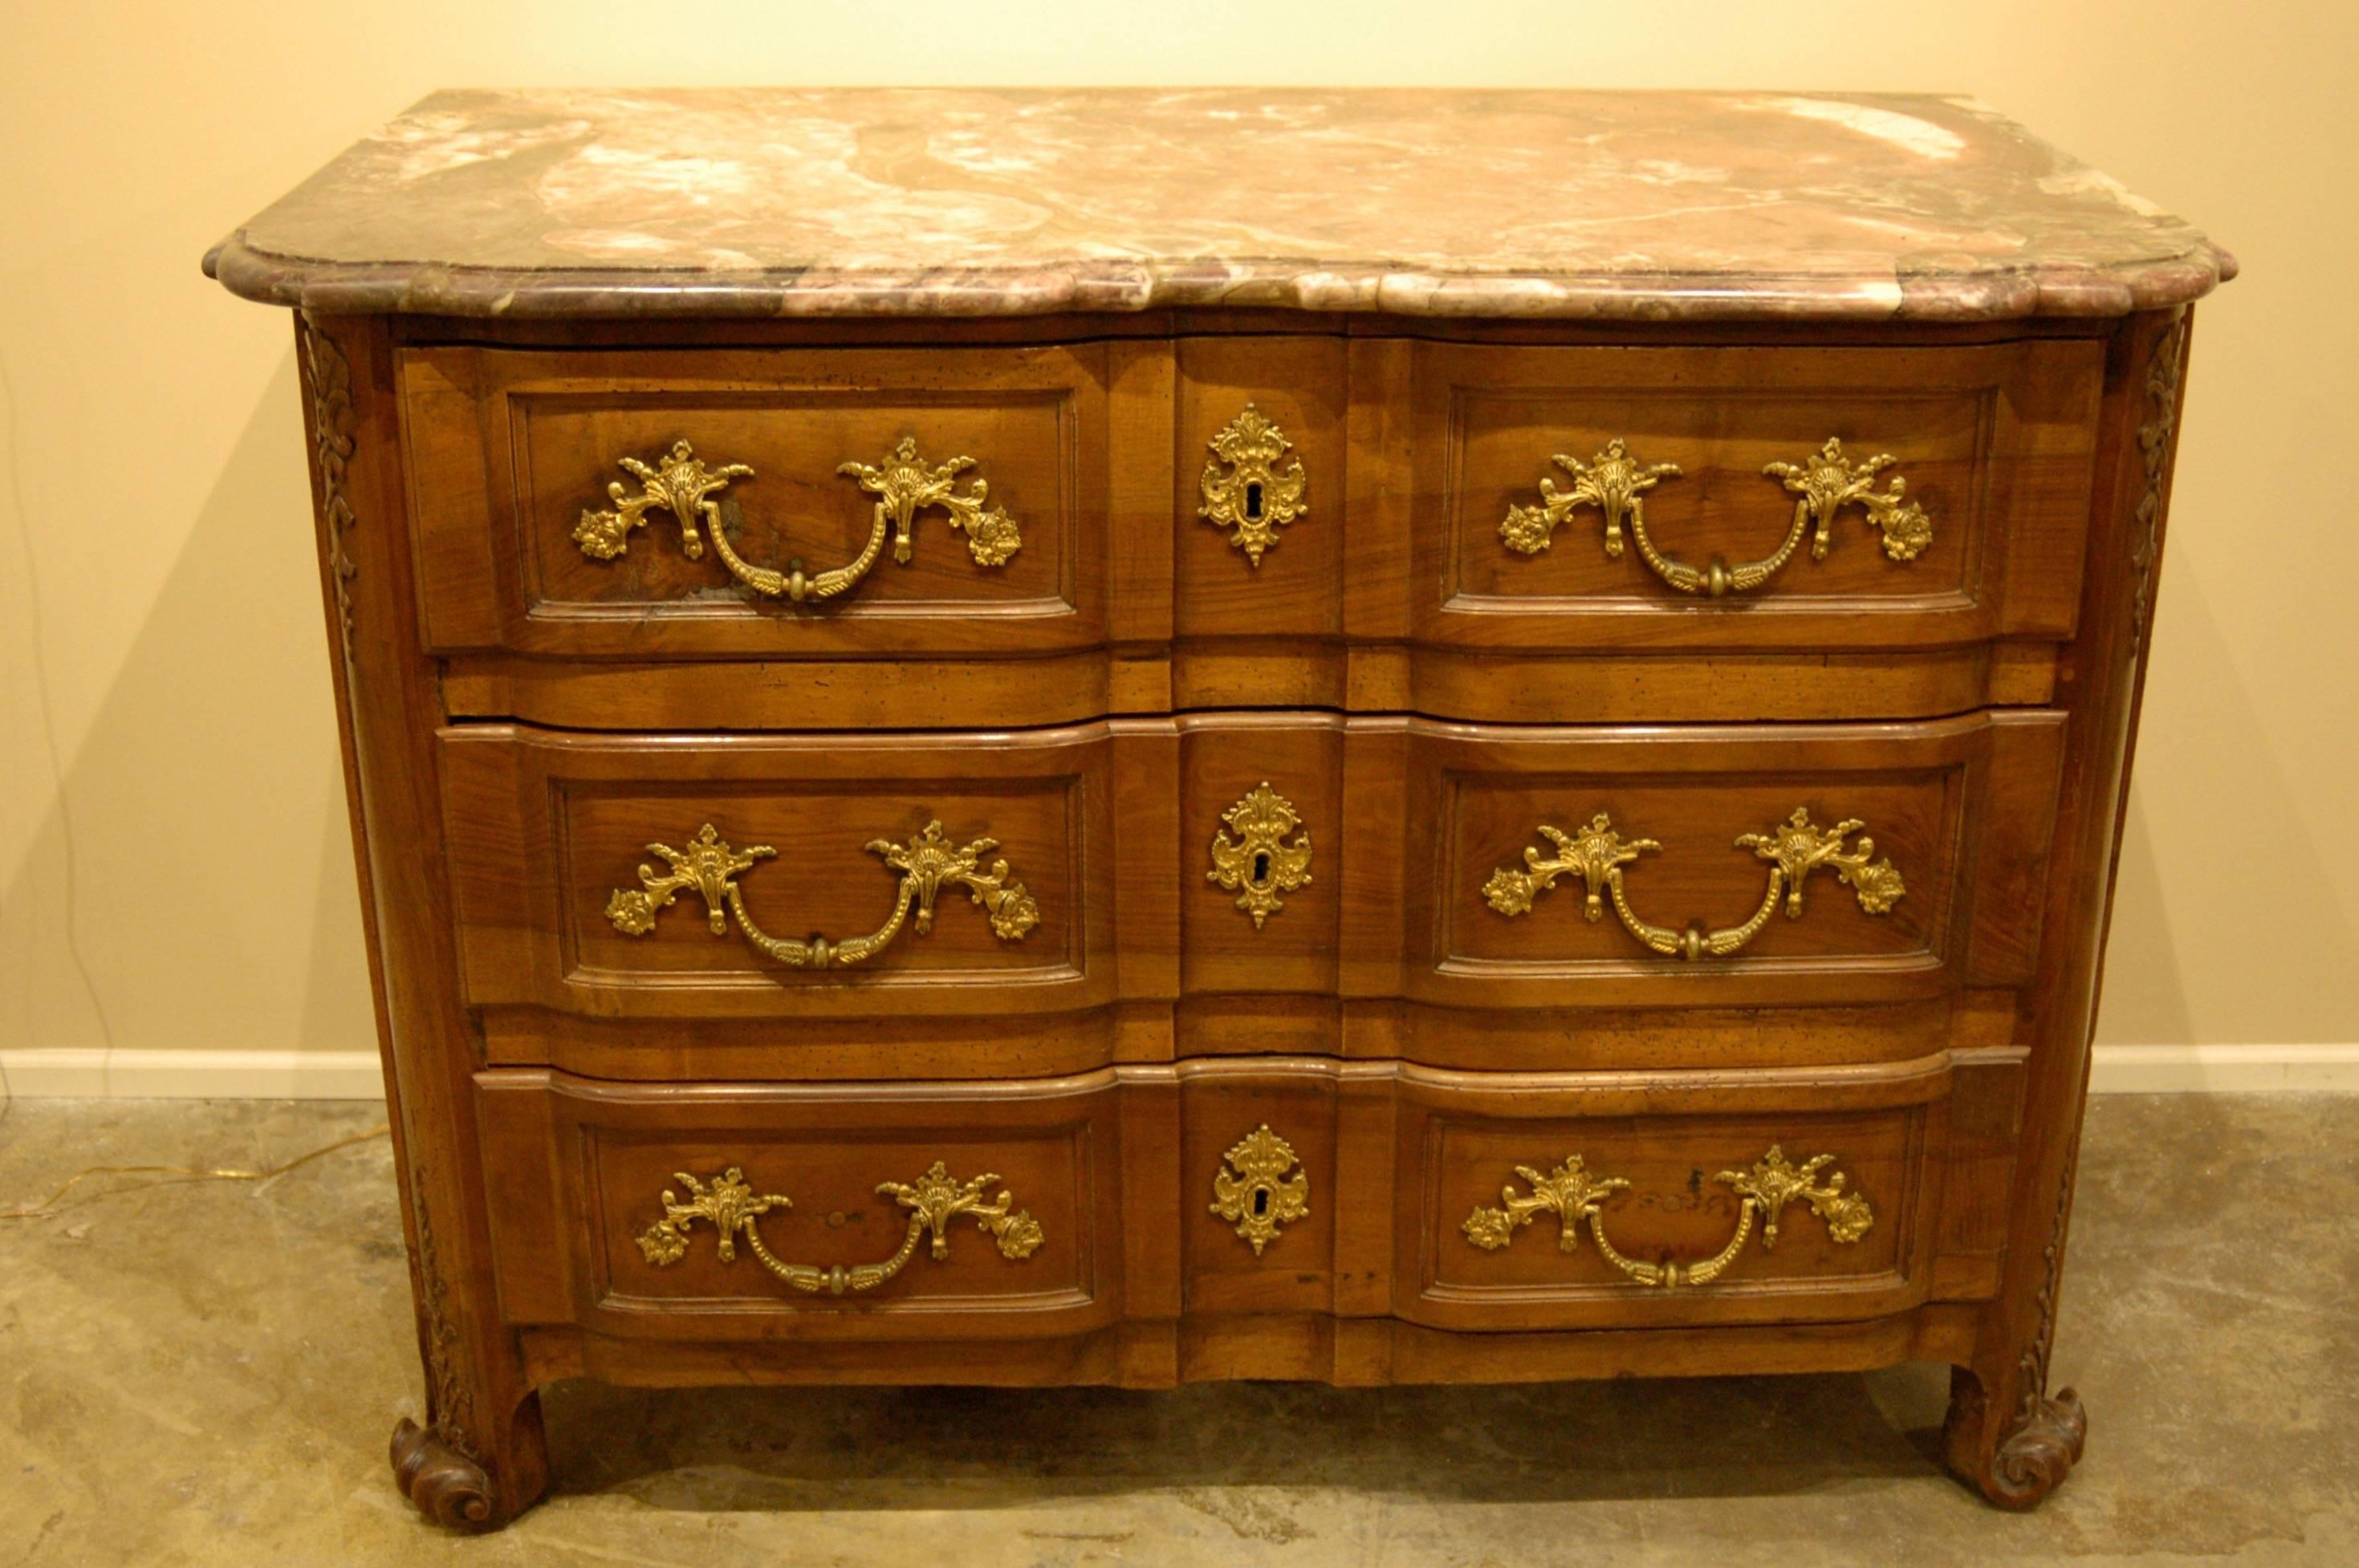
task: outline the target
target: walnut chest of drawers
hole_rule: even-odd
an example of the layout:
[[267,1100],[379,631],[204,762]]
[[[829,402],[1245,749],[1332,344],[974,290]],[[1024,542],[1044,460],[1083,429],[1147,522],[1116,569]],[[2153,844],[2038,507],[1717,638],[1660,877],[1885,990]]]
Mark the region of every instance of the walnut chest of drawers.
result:
[[1999,1503],[2038,1501],[2081,1453],[2082,1413],[2047,1377],[2093,1009],[2193,302],[2234,268],[2223,252],[1965,101],[1692,94],[765,92],[440,94],[349,153],[207,258],[232,290],[296,308],[336,683],[413,1268],[429,1418],[395,1434],[399,1481],[438,1519],[483,1528],[530,1504],[546,1481],[537,1389],[554,1380],[1165,1384],[1225,1377],[1382,1382],[1854,1369],[1921,1357],[1955,1367],[1948,1459]]

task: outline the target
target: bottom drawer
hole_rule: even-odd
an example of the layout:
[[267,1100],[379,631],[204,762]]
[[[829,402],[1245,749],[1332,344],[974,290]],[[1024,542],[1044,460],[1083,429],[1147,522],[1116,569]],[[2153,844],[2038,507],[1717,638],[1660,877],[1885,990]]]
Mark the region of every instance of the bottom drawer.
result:
[[1462,1074],[1397,1063],[1263,1057],[1132,1065],[1063,1079],[866,1085],[628,1085],[500,1068],[478,1076],[478,1107],[500,1302],[506,1320],[644,1339],[979,1339],[1074,1336],[1117,1322],[1220,1316],[1394,1317],[1433,1329],[1473,1332],[1868,1321],[1938,1300],[1978,1300],[1995,1286],[2013,1156],[2020,1056],[1979,1051],[1859,1067],[1587,1074]]
[[1402,1096],[1396,1311],[1418,1324],[1458,1330],[1637,1326],[1672,1317],[1683,1324],[1828,1321],[1886,1315],[1923,1303],[1930,1292],[1951,1075],[1944,1058],[1912,1074],[1877,1074],[1855,1081],[1730,1084],[1561,1086],[1521,1076],[1512,1084],[1413,1084]]
[[1097,1328],[1121,1314],[1115,1204],[1121,1155],[1112,1075],[1022,1085],[751,1086],[620,1086],[533,1071],[478,1076],[479,1116],[502,1313],[513,1324],[577,1323],[608,1335],[696,1338],[1049,1336]]

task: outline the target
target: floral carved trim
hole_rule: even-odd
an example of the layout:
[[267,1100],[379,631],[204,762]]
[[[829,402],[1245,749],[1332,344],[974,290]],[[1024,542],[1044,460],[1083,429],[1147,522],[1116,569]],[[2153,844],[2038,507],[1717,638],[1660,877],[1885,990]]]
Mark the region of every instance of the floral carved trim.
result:
[[2132,610],[2134,645],[2142,645],[2150,619],[2171,448],[2178,419],[2188,319],[2183,312],[2155,343],[2146,376],[2145,390],[2154,406],[2150,417],[2138,427],[2137,439],[2145,469],[2144,487],[2136,512],[2136,529],[2130,551],[2134,578]]
[[354,616],[350,584],[359,568],[345,549],[343,536],[357,519],[345,491],[345,468],[354,449],[353,416],[348,360],[333,340],[309,313],[299,313],[299,333],[311,404],[311,431],[315,462],[320,472],[322,511],[327,524],[325,542],[344,659],[349,666],[353,657]]
[[473,1462],[481,1462],[471,1434],[475,1425],[472,1395],[459,1370],[462,1338],[449,1312],[449,1291],[429,1209],[422,1171],[411,1168],[412,1211],[417,1239],[415,1257],[419,1284],[419,1305],[424,1319],[423,1347],[427,1360],[433,1433],[445,1448]]
[[2086,1417],[2075,1390],[2066,1389],[2051,1399],[2046,1395],[2061,1269],[2061,1257],[2077,1163],[2077,1145],[2066,1161],[2049,1243],[2043,1253],[2044,1280],[2035,1300],[2039,1320],[2033,1338],[2018,1362],[2019,1398],[2012,1427],[1993,1455],[1987,1494],[2004,1506],[2029,1508],[2051,1492],[2083,1454]]

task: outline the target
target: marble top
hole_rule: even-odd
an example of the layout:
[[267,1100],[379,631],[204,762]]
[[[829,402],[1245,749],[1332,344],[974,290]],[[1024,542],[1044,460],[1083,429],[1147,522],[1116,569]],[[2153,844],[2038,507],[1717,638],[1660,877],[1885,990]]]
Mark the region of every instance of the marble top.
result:
[[1177,307],[1251,307],[1469,318],[1976,319],[2115,314],[2190,301],[2234,274],[2234,259],[2190,226],[1972,99],[1910,95],[1463,90],[570,90],[438,92],[346,152],[206,255],[206,271],[244,297],[321,311],[506,316],[999,316]]

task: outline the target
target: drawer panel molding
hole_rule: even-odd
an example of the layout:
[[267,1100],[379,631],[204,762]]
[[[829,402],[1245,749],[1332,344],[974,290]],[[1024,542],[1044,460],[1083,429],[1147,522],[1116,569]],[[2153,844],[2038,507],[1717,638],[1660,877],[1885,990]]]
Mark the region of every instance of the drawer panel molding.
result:
[[[1417,344],[1409,366],[1406,519],[1412,643],[1505,654],[1745,653],[1933,649],[2069,637],[2075,629],[2093,487],[2103,349],[2093,341],[2028,341],[1931,350],[1822,348],[1804,355],[1756,347],[1619,348]],[[1552,549],[1553,535],[1581,518],[1595,518],[1603,548]],[[1874,531],[1881,549],[1848,548],[1833,534],[1851,516]],[[1648,571],[1625,561],[1625,542]]]
[[[1797,1322],[1859,1319],[1915,1305],[1935,1296],[1945,1190],[1956,1151],[1949,1131],[1953,1066],[1949,1054],[1873,1068],[1712,1074],[1452,1075],[1410,1066],[1399,1070],[1394,1182],[1397,1214],[1394,1310],[1431,1327],[1476,1331],[1654,1325],[1668,1322]],[[1517,1232],[1545,1214],[1557,1217],[1558,1248],[1515,1246]],[[2000,1173],[1960,1170],[1959,1178],[1992,1182]],[[1796,1223],[1796,1205],[1806,1205],[1818,1223]]]
[[[399,354],[403,441],[418,537],[418,596],[425,644],[432,652],[567,662],[592,673],[603,661],[777,661],[794,665],[848,657],[954,661],[1103,650],[1107,641],[1109,537],[1135,510],[1112,481],[1108,348],[1088,344],[1006,350],[857,350],[560,352],[456,345],[408,348]],[[965,551],[928,548],[915,538],[922,513],[965,535]],[[679,525],[680,549],[651,548],[633,537],[662,512]],[[832,705],[825,681],[794,682],[806,709]]]
[[855,1091],[811,1085],[627,1087],[560,1076],[493,1071],[477,1076],[477,1109],[502,1141],[485,1143],[485,1180],[504,1195],[495,1213],[502,1308],[513,1323],[577,1323],[627,1338],[705,1342],[785,1336],[827,1339],[1052,1336],[1097,1327],[1122,1314],[1124,1133],[1113,1075],[1001,1083],[869,1084]]
[[[1118,907],[1154,912],[1145,894],[1118,901],[1113,809],[1118,766],[1108,725],[1013,734],[582,736],[511,727],[458,726],[441,732],[462,972],[474,1006],[531,1006],[605,1020],[818,1017],[909,1020],[912,1039],[937,1033],[918,1019],[962,1020],[951,1033],[995,1032],[1005,1019],[1103,1008],[1122,995],[1114,955]],[[1180,844],[1173,828],[1155,893],[1168,910]],[[1125,814],[1133,837],[1154,838],[1151,797]],[[1151,930],[1132,938],[1144,957],[1173,950],[1171,938]],[[1134,970],[1134,991],[1153,985]]]

